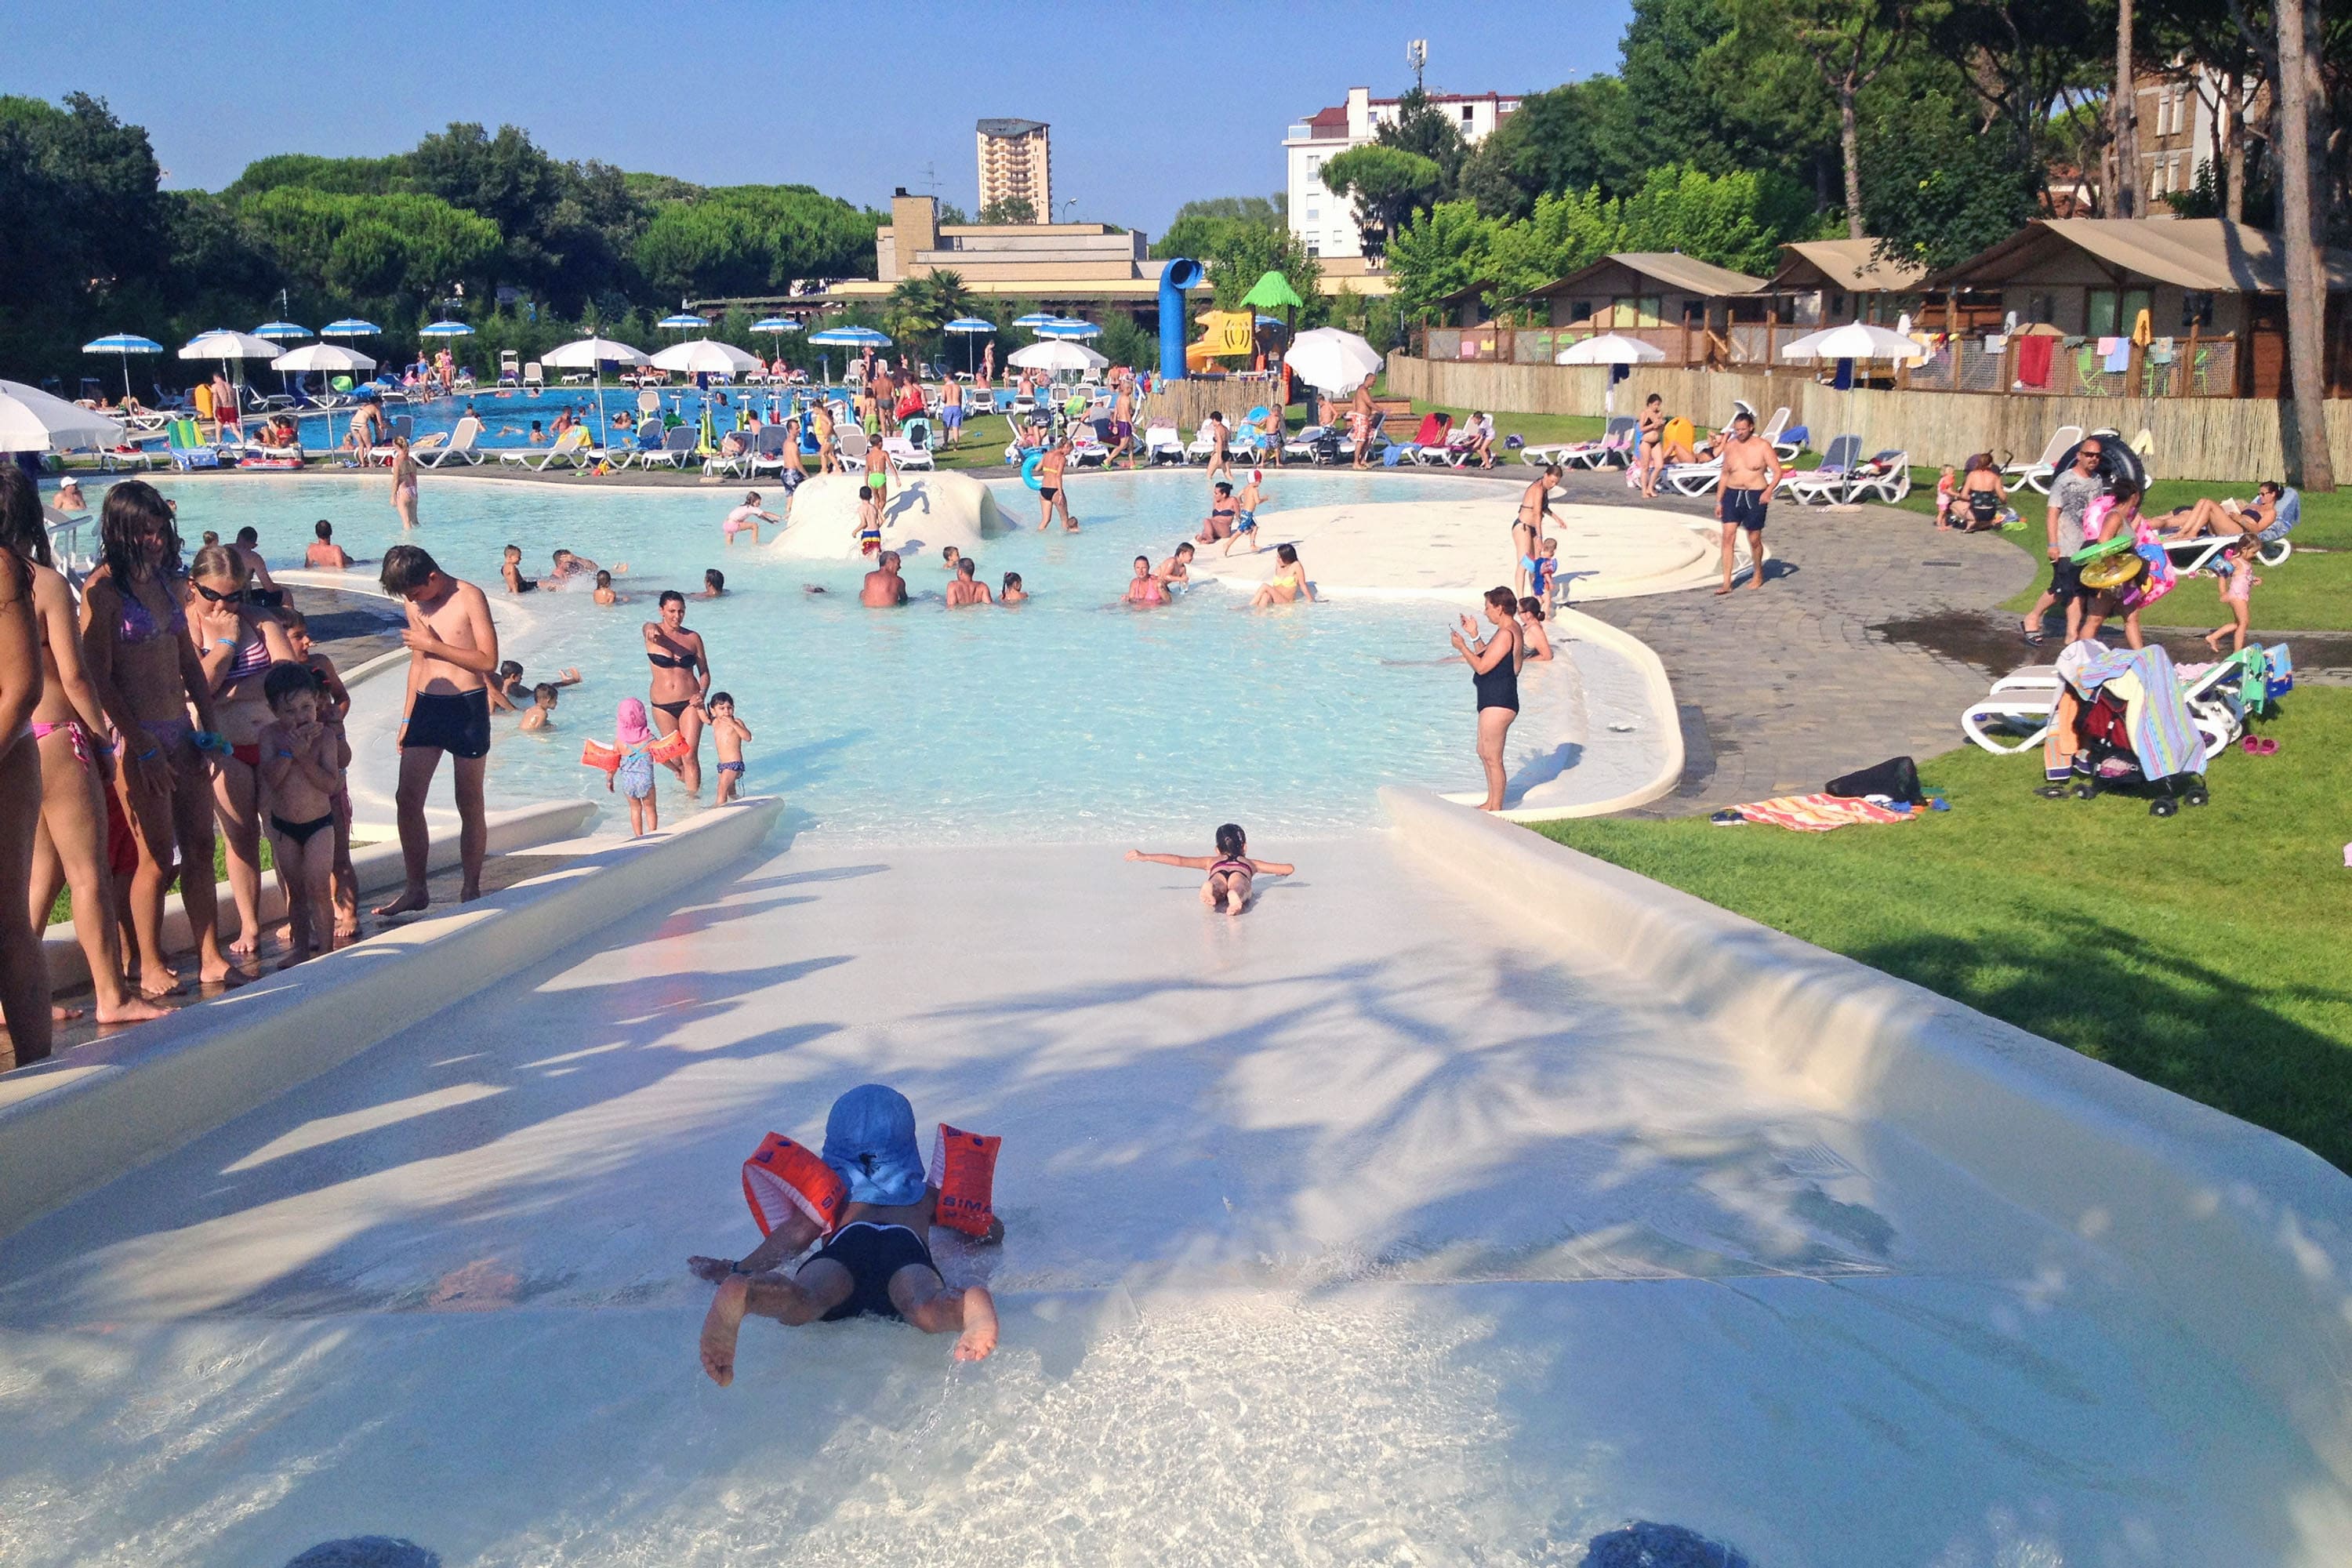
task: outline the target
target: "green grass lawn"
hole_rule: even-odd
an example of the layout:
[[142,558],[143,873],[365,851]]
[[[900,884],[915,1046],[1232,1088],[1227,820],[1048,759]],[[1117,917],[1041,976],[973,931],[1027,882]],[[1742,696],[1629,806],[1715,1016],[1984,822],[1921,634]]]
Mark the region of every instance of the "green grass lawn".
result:
[[[71,913],[70,889],[60,891],[52,906],[48,918],[51,924],[68,920]],[[216,834],[214,847],[214,868],[215,884],[226,878],[226,845]],[[274,859],[269,840],[266,832],[260,840],[259,856],[261,868],[266,872],[274,868]],[[166,889],[167,894],[177,890],[179,884],[176,877]]]
[[1962,1002],[2150,1081],[2284,1134],[2352,1171],[2352,944],[2347,944],[2346,900],[2352,884],[2341,850],[2352,829],[2342,758],[2352,742],[2352,689],[2305,688],[2284,699],[2274,757],[2225,753],[2210,772],[2211,805],[2157,820],[2133,797],[2042,800],[2039,757],[1999,758],[1969,747],[1928,761],[1921,773],[1954,806],[1909,825],[1800,834],[1756,825],[1723,829],[1700,819],[1653,822],[1601,819],[1543,825],[1546,836]]
[[[2254,628],[2258,634],[2273,630],[2337,631],[2352,629],[2352,489],[2304,497],[2304,520],[2292,536],[2296,552],[2282,568],[2261,568],[2252,605]],[[2210,628],[2226,619],[2210,577],[2188,578],[2142,615],[2146,625]],[[2046,500],[2031,491],[2021,491],[2017,508],[2026,520],[2025,529],[2003,531],[2002,538],[2031,554],[2039,564],[2035,583],[2000,607],[2022,615],[2047,586],[2050,574],[2046,555]],[[2202,499],[2251,498],[2253,486],[2161,480],[2151,485],[2147,508],[2158,514]],[[1903,508],[1932,518],[1938,469],[1914,468],[1914,488]]]

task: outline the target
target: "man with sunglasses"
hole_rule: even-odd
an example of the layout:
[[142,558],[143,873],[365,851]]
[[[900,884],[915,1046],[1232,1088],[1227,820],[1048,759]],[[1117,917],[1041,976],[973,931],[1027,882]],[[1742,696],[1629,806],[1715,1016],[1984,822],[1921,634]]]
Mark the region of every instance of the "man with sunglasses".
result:
[[2077,640],[2084,617],[2085,595],[2073,555],[2084,545],[2084,513],[2089,503],[2107,490],[2106,480],[2099,471],[2105,447],[2101,437],[2093,436],[2079,443],[2069,466],[2053,479],[2049,490],[2046,521],[2049,559],[2052,563],[2052,582],[2023,620],[2023,641],[2038,647],[2044,641],[2043,616],[2053,605],[2063,604],[2068,644]]

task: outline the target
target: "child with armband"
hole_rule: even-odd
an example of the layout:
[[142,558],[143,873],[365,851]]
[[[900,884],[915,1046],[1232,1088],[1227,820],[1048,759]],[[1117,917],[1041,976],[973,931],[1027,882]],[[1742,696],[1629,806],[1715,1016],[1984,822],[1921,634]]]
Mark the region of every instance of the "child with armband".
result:
[[[1001,1141],[939,1126],[928,1173],[917,1149],[915,1115],[904,1096],[886,1086],[868,1083],[844,1093],[832,1106],[820,1153],[772,1131],[742,1169],[743,1194],[766,1238],[740,1261],[698,1256],[688,1259],[691,1273],[719,1287],[700,1333],[700,1357],[705,1373],[722,1387],[732,1382],[740,1325],[745,1316],[766,1317],[789,1327],[867,1315],[907,1321],[929,1333],[954,1333],[956,1360],[984,1360],[995,1347],[999,1329],[992,1296],[981,1284],[950,1289],[933,1258],[927,1237],[933,1224],[953,1227],[984,1243],[1001,1242],[1003,1229],[992,1212],[993,1166]],[[786,1265],[820,1240],[823,1244],[793,1270]]]
[[618,785],[629,800],[633,837],[658,829],[658,810],[652,749],[656,742],[642,700],[633,697],[622,700],[617,706],[614,750],[618,762],[608,773],[608,794]]
[[286,661],[273,665],[264,677],[263,691],[274,719],[257,736],[273,857],[287,886],[290,931],[289,954],[281,968],[332,950],[335,799],[344,789],[341,732],[321,721],[321,683],[306,665]]

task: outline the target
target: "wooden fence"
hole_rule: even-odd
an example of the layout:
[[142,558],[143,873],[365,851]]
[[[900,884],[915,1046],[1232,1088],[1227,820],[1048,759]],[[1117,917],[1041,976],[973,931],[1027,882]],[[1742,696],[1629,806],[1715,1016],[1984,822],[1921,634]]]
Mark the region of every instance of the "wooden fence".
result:
[[[2286,469],[2282,402],[2210,397],[2096,398],[1833,388],[1804,375],[1636,367],[1614,390],[1614,411],[1633,414],[1652,391],[1660,394],[1667,409],[1712,429],[1731,417],[1734,398],[1746,401],[1766,420],[1781,405],[1790,407],[1790,426],[1806,426],[1815,451],[1842,433],[1861,436],[1865,450],[1904,449],[1916,466],[1957,465],[1977,450],[2023,460],[2039,456],[2053,429],[2063,425],[2119,429],[2128,439],[2146,428],[2154,442],[2153,472],[2159,478],[2237,482],[2282,478]],[[1607,368],[1432,362],[1397,353],[1387,359],[1388,389],[1393,394],[1444,406],[1501,413],[1601,416],[1609,386]],[[2352,471],[2352,400],[2326,404],[2330,448],[2339,471]]]

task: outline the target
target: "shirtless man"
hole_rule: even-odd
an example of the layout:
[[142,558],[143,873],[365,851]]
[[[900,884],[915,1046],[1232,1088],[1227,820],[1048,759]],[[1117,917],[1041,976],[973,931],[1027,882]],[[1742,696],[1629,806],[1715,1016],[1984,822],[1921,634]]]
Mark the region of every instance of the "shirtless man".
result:
[[[796,1206],[740,1262],[699,1256],[688,1259],[690,1272],[719,1286],[699,1336],[704,1372],[723,1387],[732,1383],[740,1328],[745,1316],[767,1317],[789,1327],[867,1315],[902,1320],[929,1333],[956,1333],[955,1360],[986,1359],[997,1343],[998,1327],[992,1295],[980,1284],[950,1290],[932,1259],[926,1238],[936,1214],[939,1189],[928,1185],[916,1143],[914,1114],[905,1097],[885,1086],[868,1084],[844,1093],[831,1110],[820,1158],[841,1184],[845,1202],[826,1244],[789,1276],[782,1269],[793,1258],[828,1233]],[[1002,1241],[1001,1225],[986,1240]]]
[[455,758],[455,795],[461,823],[462,902],[477,900],[486,846],[484,778],[490,739],[488,679],[499,666],[498,637],[487,600],[480,588],[446,574],[424,549],[402,543],[387,550],[379,576],[384,590],[407,603],[407,624],[402,638],[410,652],[405,717],[396,740],[401,754],[396,796],[396,815],[406,882],[399,898],[375,910],[379,916],[404,915],[428,908],[425,796],[446,751]]
[[898,607],[908,603],[908,592],[900,573],[900,557],[896,551],[883,551],[879,556],[877,569],[866,574],[861,591],[861,604],[868,607]]
[[1114,462],[1124,453],[1129,469],[1137,466],[1137,450],[1134,439],[1135,396],[1132,380],[1122,375],[1118,381],[1112,409],[1112,433],[1115,443],[1108,461]]
[[340,570],[350,568],[353,560],[343,548],[332,542],[332,524],[327,520],[321,519],[314,525],[315,540],[306,550],[305,563],[310,569]]
[[1381,420],[1368,379],[1357,387],[1349,408],[1349,422],[1354,450],[1351,466],[1360,468],[1370,467],[1373,443],[1372,437]]
[[1548,517],[1551,492],[1560,480],[1564,471],[1562,466],[1556,462],[1547,465],[1537,479],[1525,488],[1511,527],[1515,588],[1523,595],[1528,587],[1528,569],[1525,563],[1539,556],[1543,541],[1542,525]]
[[1036,475],[1041,500],[1041,531],[1050,526],[1055,510],[1060,510],[1066,531],[1079,531],[1067,508],[1066,490],[1066,471],[1072,449],[1070,437],[1066,434],[1047,449],[1040,459]]
[[953,608],[992,604],[992,595],[988,585],[976,580],[976,560],[966,555],[957,562],[956,575],[945,590],[946,607]]
[[1718,596],[1732,593],[1736,535],[1742,530],[1748,531],[1751,560],[1751,590],[1761,590],[1765,576],[1763,540],[1767,506],[1780,480],[1784,467],[1771,443],[1756,435],[1754,416],[1744,408],[1736,414],[1722,448],[1723,463],[1717,515],[1722,525],[1721,544],[1722,585],[1716,591]]

